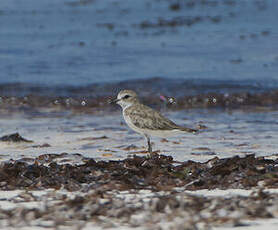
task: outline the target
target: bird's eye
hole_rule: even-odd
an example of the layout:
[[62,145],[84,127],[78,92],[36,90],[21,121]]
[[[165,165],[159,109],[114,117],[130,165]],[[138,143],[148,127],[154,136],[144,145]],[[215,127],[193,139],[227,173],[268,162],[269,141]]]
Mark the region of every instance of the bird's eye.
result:
[[130,95],[126,95],[122,98],[126,99],[130,97]]

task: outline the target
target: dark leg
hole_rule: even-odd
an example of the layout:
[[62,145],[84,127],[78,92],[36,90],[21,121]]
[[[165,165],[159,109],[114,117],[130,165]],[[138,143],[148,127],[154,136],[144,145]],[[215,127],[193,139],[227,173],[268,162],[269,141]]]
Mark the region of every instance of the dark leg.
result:
[[145,135],[146,140],[147,140],[148,147],[148,151],[151,155],[152,153],[152,148],[150,140],[150,137],[147,135]]

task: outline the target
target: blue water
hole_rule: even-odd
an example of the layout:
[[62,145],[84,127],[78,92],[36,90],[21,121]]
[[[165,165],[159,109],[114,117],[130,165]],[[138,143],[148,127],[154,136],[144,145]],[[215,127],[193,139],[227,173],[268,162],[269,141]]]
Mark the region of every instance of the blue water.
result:
[[[193,81],[201,87],[212,87],[220,81],[235,82],[239,84],[262,87],[278,87],[278,13],[278,1],[273,0],[255,1],[240,0],[236,1],[206,1],[196,0],[194,6],[190,6],[190,1],[181,1],[180,9],[175,11],[168,8],[173,1],[131,0],[122,1],[118,0],[50,0],[46,1],[30,0],[0,0],[0,85],[8,83],[23,83],[27,85],[39,86],[43,85],[65,87],[72,86],[76,87],[89,85],[95,83],[107,83],[149,78],[160,77],[167,79]],[[192,19],[199,17],[200,21],[189,26],[184,24],[177,26],[158,26],[159,18],[168,21],[179,18]],[[146,21],[151,27],[143,28],[139,25]]]

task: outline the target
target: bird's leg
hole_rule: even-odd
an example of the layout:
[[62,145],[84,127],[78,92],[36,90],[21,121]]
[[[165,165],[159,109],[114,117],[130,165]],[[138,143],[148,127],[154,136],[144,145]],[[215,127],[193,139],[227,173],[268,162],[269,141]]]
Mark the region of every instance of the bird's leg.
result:
[[148,151],[150,154],[151,156],[152,152],[152,148],[150,140],[150,137],[147,135],[145,135],[145,137],[147,141],[148,147]]
[[147,141],[148,143],[148,150],[151,155],[152,153],[152,148],[150,140],[150,139],[149,137]]

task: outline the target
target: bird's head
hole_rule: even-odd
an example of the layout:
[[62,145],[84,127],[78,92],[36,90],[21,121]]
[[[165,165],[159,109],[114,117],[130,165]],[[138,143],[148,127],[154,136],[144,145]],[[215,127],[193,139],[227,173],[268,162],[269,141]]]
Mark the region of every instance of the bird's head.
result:
[[119,92],[116,99],[112,100],[111,103],[116,103],[120,105],[123,109],[128,107],[134,104],[139,102],[137,95],[134,91],[130,90],[123,90]]

